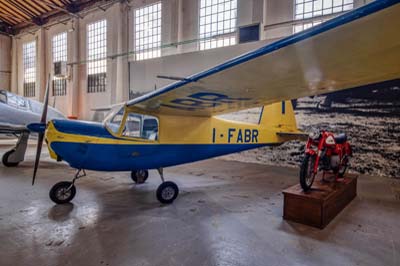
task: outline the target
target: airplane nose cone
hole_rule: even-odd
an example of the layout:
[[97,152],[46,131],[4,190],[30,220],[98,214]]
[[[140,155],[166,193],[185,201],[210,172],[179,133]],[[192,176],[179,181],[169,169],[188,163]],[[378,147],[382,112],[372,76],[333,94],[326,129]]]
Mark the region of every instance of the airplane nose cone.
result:
[[46,129],[46,123],[30,123],[32,124],[28,124],[27,127],[31,132],[44,133]]

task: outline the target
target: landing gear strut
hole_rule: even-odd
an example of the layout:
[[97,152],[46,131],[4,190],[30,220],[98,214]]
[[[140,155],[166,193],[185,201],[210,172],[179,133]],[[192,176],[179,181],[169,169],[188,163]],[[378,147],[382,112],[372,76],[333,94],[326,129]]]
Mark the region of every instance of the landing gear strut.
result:
[[26,152],[27,144],[29,137],[29,132],[28,132],[23,131],[20,135],[18,139],[18,141],[15,147],[11,150],[5,153],[2,158],[2,162],[4,166],[9,167],[14,167],[18,166],[18,164],[24,160],[25,152]]
[[156,194],[157,198],[161,203],[166,204],[171,204],[177,197],[179,193],[179,189],[177,185],[174,182],[170,181],[165,181],[164,178],[163,173],[163,169],[159,167],[158,171],[160,175],[162,182],[158,188]]
[[74,184],[76,180],[87,175],[84,169],[79,169],[72,181],[73,182],[66,181],[62,181],[58,183],[55,184],[51,189],[49,193],[49,196],[52,201],[57,204],[64,204],[69,202],[74,198],[76,193],[76,189]]

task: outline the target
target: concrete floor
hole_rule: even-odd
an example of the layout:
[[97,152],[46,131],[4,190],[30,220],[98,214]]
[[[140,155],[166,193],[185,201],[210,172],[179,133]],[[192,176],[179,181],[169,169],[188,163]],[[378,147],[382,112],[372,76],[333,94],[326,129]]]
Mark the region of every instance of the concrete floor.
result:
[[[163,265],[387,265],[400,266],[400,183],[394,180],[365,176],[359,178],[358,197],[323,231],[282,220],[283,189],[297,182],[297,169],[284,168],[219,160],[212,160],[166,169],[166,177],[179,185],[182,192],[173,205],[163,206],[156,200],[155,191],[161,180],[152,170],[148,182],[142,185],[133,185],[127,173],[112,173],[88,172],[88,177],[78,181],[77,194],[72,204],[55,206],[48,197],[48,191],[55,182],[72,179],[74,171],[65,165],[50,161],[46,155],[39,171],[39,177],[35,186],[31,186],[34,147],[30,147],[26,161],[19,168],[6,168],[0,165],[0,265],[128,265]],[[0,155],[7,149],[1,146]]]

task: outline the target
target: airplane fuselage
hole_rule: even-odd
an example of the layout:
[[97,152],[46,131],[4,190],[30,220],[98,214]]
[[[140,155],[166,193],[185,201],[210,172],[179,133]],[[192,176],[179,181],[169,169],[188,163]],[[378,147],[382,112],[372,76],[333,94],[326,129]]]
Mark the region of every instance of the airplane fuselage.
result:
[[[0,125],[12,125],[25,126],[31,123],[38,122],[40,121],[41,113],[43,108],[43,104],[39,102],[14,94],[4,90],[0,90]],[[57,110],[53,108],[49,107],[49,119],[64,118],[64,116]]]
[[138,137],[126,136],[122,133],[126,128],[127,118],[131,111],[127,109],[124,113],[124,117],[119,131],[110,130],[105,123],[99,123],[68,120],[53,120],[48,123],[46,134],[46,140],[52,158],[67,161],[73,168],[103,171],[130,171],[142,169],[155,169],[187,163],[269,145],[277,145],[287,140],[277,135],[277,131],[298,132],[295,122],[294,114],[291,107],[283,112],[281,106],[281,102],[265,108],[263,113],[268,113],[269,117],[261,115],[260,123],[256,124],[231,121],[215,117],[189,117],[157,115],[159,123],[156,139],[145,139]]
[[[231,126],[227,131],[219,130],[227,134],[222,133],[217,137],[224,140],[216,143],[197,143],[163,143],[138,140],[128,140],[115,137],[100,123],[95,123],[72,121],[52,120],[47,129],[47,137],[49,148],[58,158],[68,162],[73,168],[103,171],[129,171],[143,169],[154,169],[187,163],[268,145],[272,145],[273,143],[258,142],[258,129],[245,129]],[[213,133],[216,129],[210,133],[210,138],[217,138]]]

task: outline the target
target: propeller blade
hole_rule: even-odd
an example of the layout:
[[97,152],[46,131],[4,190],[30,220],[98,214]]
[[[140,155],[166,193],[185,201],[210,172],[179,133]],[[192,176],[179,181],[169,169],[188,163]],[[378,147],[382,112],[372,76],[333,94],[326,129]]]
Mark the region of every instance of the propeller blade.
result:
[[[37,145],[36,155],[34,169],[32,181],[32,186],[34,185],[38,168],[39,165],[41,152],[44,138],[45,134],[45,131],[39,133]],[[48,107],[49,97],[49,91],[50,73],[47,80],[45,95],[44,99],[43,110],[40,122],[42,125],[43,123],[45,128],[46,127]]]
[[39,133],[37,145],[37,148],[35,162],[33,175],[32,182],[32,186],[34,185],[38,168],[39,164],[42,147],[45,133]]
[[44,102],[42,114],[41,121],[39,122],[43,123],[46,123],[48,109],[49,95],[49,89],[50,75],[49,73],[47,81],[45,94],[44,98]]

